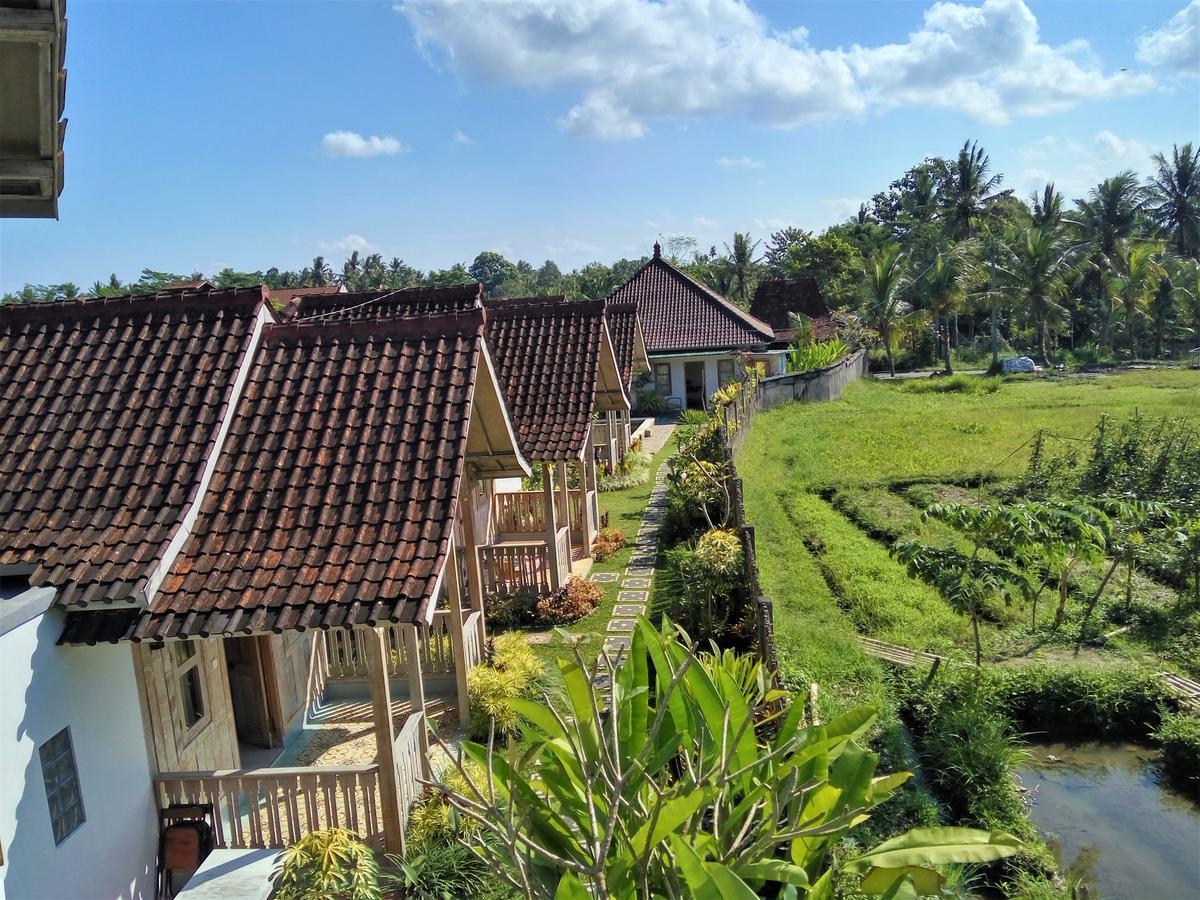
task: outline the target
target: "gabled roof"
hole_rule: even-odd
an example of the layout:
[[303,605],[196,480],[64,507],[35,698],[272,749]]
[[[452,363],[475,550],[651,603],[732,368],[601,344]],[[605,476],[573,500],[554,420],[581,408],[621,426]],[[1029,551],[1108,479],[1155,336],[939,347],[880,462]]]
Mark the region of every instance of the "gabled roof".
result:
[[340,285],[325,285],[321,286],[312,286],[281,288],[270,288],[270,296],[272,301],[277,304],[282,303],[286,304],[294,298],[336,294],[342,293],[343,289]]
[[792,330],[788,316],[789,312],[799,313],[813,321],[814,331],[818,339],[823,339],[821,332],[828,332],[832,326],[829,309],[814,278],[806,276],[792,279],[773,279],[761,281],[758,285],[751,303],[751,313],[770,325],[778,338],[785,339],[791,335]]
[[631,390],[634,371],[648,369],[648,360],[645,342],[640,323],[638,305],[635,301],[634,302],[608,303],[606,311],[607,325],[622,378],[622,383],[627,393]]
[[483,286],[479,282],[442,287],[427,287],[318,295],[302,294],[295,296],[281,314],[283,321],[382,321],[423,316],[437,316],[468,313],[482,307]]
[[246,358],[257,323],[268,316],[264,289],[182,291],[129,297],[0,307],[0,566],[32,566],[31,585],[57,587],[61,604],[141,599],[183,518],[196,499],[204,468],[232,394],[237,371]]
[[606,324],[604,301],[570,301],[562,297],[485,299],[488,341],[523,454],[532,461],[578,460],[589,448],[589,431],[592,412],[629,408]]
[[[450,548],[465,465],[472,455],[473,407],[485,389],[498,393],[485,363],[482,312],[472,315],[382,322],[298,323],[266,326],[207,495],[194,528],[150,609],[125,634],[133,640],[427,620]],[[508,432],[514,474],[524,471]]]
[[662,258],[660,246],[656,242],[652,258],[623,285],[617,288],[608,298],[611,303],[637,302],[647,351],[652,354],[679,351],[742,349],[760,346],[776,339],[770,326],[745,312],[715,292],[687,275]]
[[166,285],[165,290],[170,291],[209,290],[215,289],[216,285],[204,278],[194,279],[175,280],[170,282]]

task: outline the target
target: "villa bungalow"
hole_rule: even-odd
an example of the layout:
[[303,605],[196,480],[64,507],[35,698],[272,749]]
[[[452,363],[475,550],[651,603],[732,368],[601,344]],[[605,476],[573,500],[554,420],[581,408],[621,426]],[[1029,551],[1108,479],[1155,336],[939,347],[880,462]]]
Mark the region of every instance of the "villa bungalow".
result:
[[562,297],[485,300],[488,339],[523,455],[541,468],[541,490],[503,489],[494,496],[494,534],[483,550],[489,591],[499,594],[527,591],[540,595],[559,589],[573,574],[585,574],[590,565],[592,540],[599,527],[596,463],[592,447],[593,418],[613,412],[628,416],[629,403],[606,321],[605,301],[569,301]]
[[[607,303],[605,318],[621,375],[624,390],[632,405],[634,401],[633,383],[636,377],[648,372],[650,367],[636,302]],[[615,467],[629,449],[632,439],[632,419],[628,412],[615,410],[606,412],[603,419],[595,423],[593,430],[594,445],[600,449],[602,462]]]
[[660,245],[655,242],[652,259],[607,298],[610,303],[637,303],[655,387],[671,408],[705,408],[711,394],[721,386],[740,377],[739,364],[745,358],[764,364],[767,376],[784,372],[785,351],[777,346],[773,329],[663,259]]
[[[5,308],[0,311],[0,654],[3,664],[0,761],[7,776],[0,785],[1,896],[153,897],[159,813],[175,804],[197,805],[212,818],[217,848],[281,847],[313,829],[340,823],[395,851],[427,761],[426,693],[445,692],[464,718],[466,671],[482,657],[484,588],[474,534],[480,483],[528,473],[484,339],[484,313],[476,301],[467,312],[386,320],[275,321],[266,288],[169,292],[146,296]],[[369,693],[377,758],[364,766],[269,767],[337,679],[358,679]]]

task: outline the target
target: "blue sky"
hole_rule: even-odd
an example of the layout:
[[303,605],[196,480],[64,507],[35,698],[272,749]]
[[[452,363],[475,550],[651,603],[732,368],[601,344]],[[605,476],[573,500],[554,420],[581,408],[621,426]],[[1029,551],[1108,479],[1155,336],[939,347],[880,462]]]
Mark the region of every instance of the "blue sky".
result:
[[1025,194],[1048,176],[1071,197],[1121,168],[1149,171],[1149,153],[1200,137],[1200,0],[1165,2],[846,2],[741,4],[735,0],[581,0],[345,2],[75,2],[69,8],[66,180],[58,221],[0,221],[0,290],[70,280],[86,285],[113,272],[129,280],[144,266],[180,272],[301,267],[319,252],[339,263],[351,247],[400,257],[420,268],[445,267],[489,248],[538,263],[549,256],[565,267],[645,253],[657,234],[685,233],[719,246],[737,228],[761,238],[785,223],[815,229],[839,220],[922,156],[952,154],[967,137],[980,139],[1009,184]]

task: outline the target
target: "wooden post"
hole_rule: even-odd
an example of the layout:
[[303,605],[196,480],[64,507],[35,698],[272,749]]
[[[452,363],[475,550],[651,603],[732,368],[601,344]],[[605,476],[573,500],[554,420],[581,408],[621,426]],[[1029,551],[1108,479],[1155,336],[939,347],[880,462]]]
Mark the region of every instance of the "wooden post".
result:
[[564,513],[564,520],[566,525],[565,560],[560,561],[560,564],[565,566],[568,580],[572,571],[572,548],[569,486],[568,474],[569,464],[565,462],[558,465],[558,478]]
[[[479,545],[475,524],[474,503],[460,504],[467,566],[467,591],[472,611],[484,612],[484,598],[482,574],[480,566]],[[479,619],[480,625],[480,647],[486,645],[486,626],[484,622],[485,617],[481,615]],[[467,497],[473,497],[475,481],[468,482]],[[493,507],[489,496],[489,517]]]
[[395,738],[391,710],[391,694],[387,661],[388,655],[386,631],[375,628],[364,631],[365,644],[379,771],[380,807],[385,845],[389,852],[405,852],[405,842],[400,812],[400,800],[394,744]]
[[420,646],[417,625],[402,626],[407,659],[410,701],[410,713],[420,713],[422,717],[419,739],[422,757],[422,775],[426,780],[431,777],[429,762],[429,746],[427,725],[425,720],[426,702],[420,660]]
[[468,728],[470,720],[467,685],[467,673],[468,669],[465,648],[462,609],[462,595],[456,548],[452,547],[447,560],[447,584],[450,608],[449,615],[451,640],[454,659],[460,725],[464,731]]
[[[588,513],[592,520],[593,528],[593,534],[600,529],[600,517],[598,503],[598,476],[596,464],[594,458],[589,458],[586,462],[585,468],[586,478],[586,489],[592,493],[592,499],[588,505]],[[590,553],[590,539],[588,547]]]
[[546,522],[546,530],[547,556],[549,569],[551,590],[556,591],[563,585],[560,576],[560,563],[558,556],[556,503],[554,485],[554,472],[552,466],[548,463],[543,463],[543,485],[544,515]]

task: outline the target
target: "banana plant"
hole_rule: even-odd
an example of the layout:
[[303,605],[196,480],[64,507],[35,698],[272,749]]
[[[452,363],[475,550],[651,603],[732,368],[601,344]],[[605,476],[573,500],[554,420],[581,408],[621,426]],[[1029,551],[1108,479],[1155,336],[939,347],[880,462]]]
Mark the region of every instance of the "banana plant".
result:
[[[657,629],[645,617],[639,620],[626,658],[613,661],[611,688],[599,687],[578,653],[558,661],[564,687],[559,703],[518,701],[518,711],[525,719],[523,748],[510,756],[498,752],[493,744],[463,743],[454,761],[466,791],[435,785],[457,812],[479,826],[467,832],[475,850],[524,897],[560,900],[789,897],[832,898],[836,879],[832,848],[909,778],[909,773],[877,774],[878,756],[862,747],[877,712],[871,707],[856,709],[823,725],[805,724],[803,708],[744,657],[702,653],[681,630],[666,621]],[[864,890],[894,896],[941,886],[936,866],[953,863],[985,863],[1020,852],[1022,843],[1009,834],[956,828],[917,829],[840,863],[844,870],[863,874]],[[470,762],[485,774],[472,779]]]

